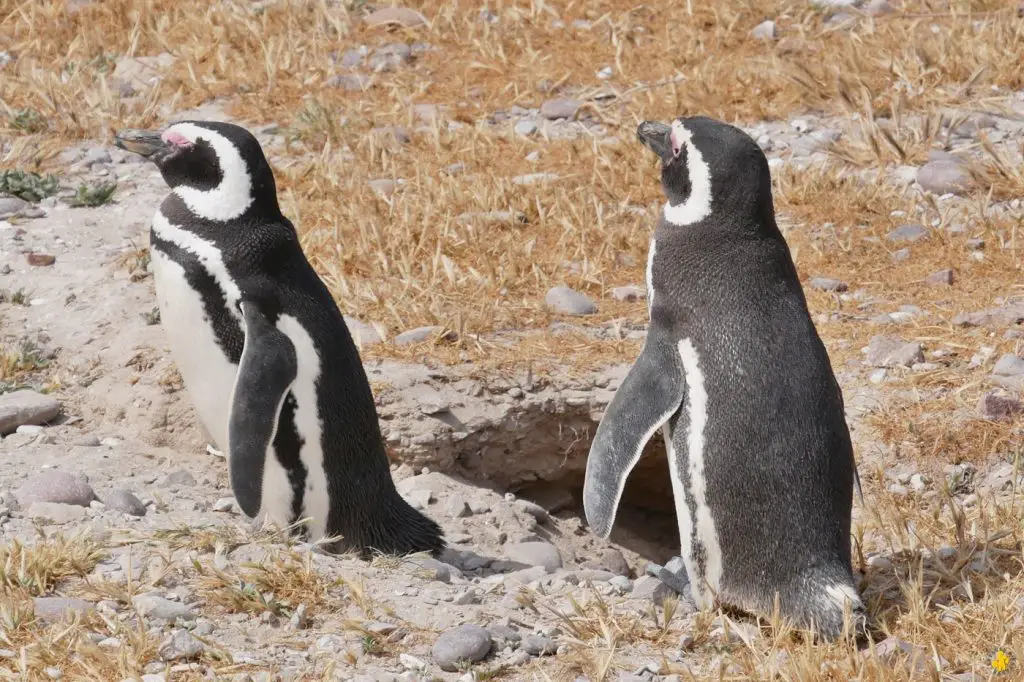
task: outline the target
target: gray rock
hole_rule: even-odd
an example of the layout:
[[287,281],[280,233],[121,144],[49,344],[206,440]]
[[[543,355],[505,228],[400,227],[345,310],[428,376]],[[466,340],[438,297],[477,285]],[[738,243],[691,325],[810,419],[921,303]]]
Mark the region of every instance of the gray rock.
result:
[[954,281],[954,273],[952,269],[943,269],[927,276],[925,280],[927,284],[939,286],[943,285],[948,286],[952,285]]
[[864,7],[864,11],[871,16],[881,16],[892,13],[894,10],[892,6],[887,0],[872,0]]
[[627,561],[619,550],[612,548],[608,548],[603,551],[597,563],[603,569],[613,574],[628,577],[630,574],[630,569]]
[[0,220],[17,215],[30,206],[30,203],[18,197],[5,195],[0,197]]
[[540,635],[530,634],[523,638],[520,648],[527,653],[533,656],[554,655],[557,651],[558,646],[556,642],[549,638]]
[[381,196],[388,197],[392,196],[400,186],[398,182],[395,180],[387,178],[381,178],[368,181],[367,184],[373,192]]
[[303,603],[298,606],[292,614],[289,620],[289,629],[297,631],[305,628],[307,624],[307,606]]
[[164,72],[176,63],[177,58],[167,52],[158,55],[137,57],[126,56],[119,58],[111,75],[111,81],[120,86],[124,86],[132,94],[156,84],[161,79]]
[[632,285],[628,286],[616,287],[612,289],[612,297],[617,300],[622,301],[629,301],[642,300],[646,299],[647,292],[645,288],[639,286]]
[[656,567],[656,577],[663,583],[680,595],[684,594],[689,585],[689,580],[682,557],[673,557],[662,567]]
[[158,620],[175,621],[176,619],[189,620],[195,619],[196,615],[192,609],[181,603],[169,600],[154,594],[141,594],[132,598],[132,606],[141,614],[146,617]]
[[545,303],[556,312],[571,315],[590,315],[597,312],[597,307],[590,298],[564,285],[560,285],[549,290],[545,297]]
[[446,510],[449,516],[453,518],[463,518],[471,516],[473,513],[466,501],[464,499],[456,497],[451,497],[446,505]]
[[465,624],[444,632],[439,636],[432,648],[431,654],[434,661],[442,670],[449,672],[456,672],[462,663],[467,662],[475,663],[484,659],[490,651],[492,644],[491,634],[484,628],[478,625]]
[[545,100],[541,105],[540,110],[540,114],[546,118],[551,120],[560,119],[572,119],[583,102],[573,99],[563,98]]
[[60,403],[55,399],[28,389],[22,389],[0,395],[0,435],[6,435],[15,431],[20,425],[43,425],[56,418],[60,412]]
[[179,629],[167,637],[160,645],[158,649],[158,654],[161,660],[166,661],[191,660],[200,656],[205,649],[204,645],[187,630]]
[[324,85],[328,87],[333,87],[352,92],[361,92],[367,90],[374,85],[371,77],[364,74],[342,74],[333,76],[326,80]]
[[211,507],[211,511],[223,513],[236,513],[236,507],[235,500],[231,497],[223,497],[216,500]]
[[402,43],[390,43],[376,49],[369,59],[369,67],[375,72],[381,72],[392,71],[406,63],[412,59],[412,51],[409,45]]
[[168,474],[164,480],[164,486],[194,487],[197,483],[195,479],[191,473],[183,469],[179,469]]
[[1024,375],[1024,359],[1012,354],[1004,354],[995,364],[992,371],[993,375],[1006,376],[1019,376]]
[[27,517],[58,525],[62,525],[83,519],[86,514],[86,508],[82,506],[61,503],[41,502],[30,503],[25,513]]
[[752,29],[751,36],[756,39],[763,40],[774,40],[777,36],[777,31],[775,22],[771,20],[766,20]]
[[892,252],[891,257],[894,263],[898,263],[903,262],[909,259],[911,252],[909,248],[904,247]]
[[918,169],[917,182],[925,191],[940,195],[949,194],[964,194],[969,188],[969,175],[959,161],[944,159],[940,159],[928,162]]
[[515,501],[515,506],[519,509],[529,514],[539,522],[544,523],[549,520],[548,512],[541,506],[528,500],[519,499]]
[[132,492],[125,488],[115,488],[108,493],[102,498],[102,502],[107,506],[113,509],[138,517],[145,516],[147,509],[146,505],[136,496]]
[[914,223],[900,225],[888,233],[887,237],[890,241],[899,242],[916,242],[928,236],[929,232],[923,225]]
[[61,622],[69,611],[84,615],[94,611],[94,605],[87,601],[81,599],[57,597],[35,597],[34,602],[34,613],[37,618],[49,623]]
[[494,650],[501,650],[506,647],[517,648],[522,638],[519,632],[509,626],[498,624],[489,627],[488,629],[492,639]]
[[522,119],[517,121],[514,127],[514,132],[518,135],[526,137],[526,136],[530,136],[536,133],[538,128],[537,124],[533,121],[528,119]]
[[1009,419],[1018,414],[1024,411],[1024,405],[1019,400],[996,391],[989,391],[982,395],[978,402],[977,409],[981,417],[990,420],[1000,420]]
[[362,65],[370,50],[365,46],[360,46],[357,48],[350,49],[344,52],[340,60],[341,66],[345,68],[357,68]]
[[552,572],[562,567],[562,558],[557,548],[550,543],[541,541],[507,544],[504,549],[506,557],[512,561],[543,568],[548,572]]
[[967,327],[976,326],[988,327],[1009,326],[1017,325],[1024,321],[1024,304],[1003,306],[980,311],[959,314],[953,317],[951,321],[954,325]]
[[382,341],[381,337],[374,326],[348,316],[344,316],[344,320],[354,340],[359,345],[364,347],[378,343]]
[[809,280],[808,285],[810,288],[824,291],[837,292],[842,292],[847,291],[848,287],[847,283],[836,279],[818,277],[814,277]]
[[15,492],[15,496],[23,507],[36,502],[56,503],[86,507],[96,498],[91,486],[84,480],[66,472],[55,470],[49,470],[30,476]]
[[513,184],[523,186],[527,186],[535,184],[552,182],[559,179],[558,174],[541,172],[539,173],[531,173],[513,177],[512,180]]
[[405,561],[414,567],[413,570],[419,575],[428,580],[449,583],[453,574],[462,575],[457,569],[447,564],[428,557],[410,557]]
[[633,582],[627,577],[620,575],[618,575],[611,578],[608,582],[617,591],[621,594],[625,594],[633,590]]
[[393,344],[401,346],[424,341],[443,330],[441,326],[425,326],[403,332],[394,337]]
[[82,164],[86,166],[90,166],[94,164],[112,164],[113,162],[109,152],[105,147],[93,147],[86,151],[81,161]]
[[[920,672],[933,668],[933,663],[928,649],[922,646],[912,644],[896,637],[889,637],[874,646],[875,655],[881,660],[887,663],[892,664],[903,658],[908,659],[907,663],[912,665],[915,670]],[[939,664],[939,670],[949,663],[940,657]],[[865,656],[870,655],[870,649],[864,649],[861,654]]]
[[876,335],[870,340],[867,353],[867,361],[869,365],[876,367],[907,367],[925,361],[921,344],[914,342],[905,342],[892,336]]
[[406,28],[412,28],[427,25],[429,22],[423,14],[416,10],[404,7],[384,7],[365,16],[363,20],[367,25],[376,27],[381,26],[394,25]]
[[440,121],[442,118],[443,107],[436,104],[417,104],[412,106],[412,112],[415,118],[427,124],[434,124]]

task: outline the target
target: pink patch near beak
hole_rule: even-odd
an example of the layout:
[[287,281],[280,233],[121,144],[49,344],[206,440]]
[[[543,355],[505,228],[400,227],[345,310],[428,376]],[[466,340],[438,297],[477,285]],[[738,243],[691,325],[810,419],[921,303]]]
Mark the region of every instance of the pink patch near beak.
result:
[[173,131],[167,131],[160,137],[166,142],[181,147],[191,147],[193,143],[180,133]]
[[673,155],[677,157],[680,153],[684,143],[684,136],[686,129],[680,124],[675,123],[671,126],[670,139]]

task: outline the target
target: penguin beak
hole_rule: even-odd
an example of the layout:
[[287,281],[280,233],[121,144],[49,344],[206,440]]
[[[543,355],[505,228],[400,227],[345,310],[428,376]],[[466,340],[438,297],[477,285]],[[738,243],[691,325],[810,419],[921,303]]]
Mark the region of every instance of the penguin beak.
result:
[[175,148],[175,145],[169,143],[162,139],[160,132],[147,130],[127,129],[116,132],[114,141],[116,146],[149,159],[158,163],[164,156]]
[[657,154],[664,164],[669,163],[674,157],[671,140],[671,126],[655,121],[643,121],[637,127],[636,134],[641,143]]

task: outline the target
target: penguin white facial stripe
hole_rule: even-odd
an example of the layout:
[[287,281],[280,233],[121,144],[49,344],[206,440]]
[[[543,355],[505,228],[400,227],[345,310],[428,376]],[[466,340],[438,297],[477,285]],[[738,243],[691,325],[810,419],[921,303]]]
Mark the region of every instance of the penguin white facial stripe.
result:
[[691,486],[690,493],[695,503],[697,536],[705,548],[706,558],[704,579],[709,587],[715,592],[719,591],[723,567],[721,550],[711,512],[706,500],[706,479],[704,475],[704,430],[706,426],[708,413],[708,396],[704,384],[704,377],[699,365],[699,356],[691,340],[687,338],[678,342],[678,350],[682,363],[687,389],[687,407],[689,419],[687,438],[688,450],[688,464]]
[[296,400],[295,425],[305,441],[298,455],[306,469],[306,482],[303,498],[302,516],[313,518],[309,523],[310,537],[321,537],[326,530],[330,501],[325,470],[323,465],[324,457],[322,440],[323,424],[319,409],[317,386],[321,370],[319,355],[312,338],[295,317],[282,314],[277,321],[277,328],[289,338],[295,348],[298,361],[298,372],[292,387],[292,393]]
[[185,186],[175,187],[172,191],[179,196],[195,215],[211,221],[224,222],[237,218],[244,214],[254,200],[252,193],[252,180],[248,168],[239,151],[231,141],[215,132],[190,123],[181,123],[171,126],[164,134],[166,140],[170,136],[179,136],[194,144],[200,138],[206,140],[216,152],[223,179],[215,189],[205,191]]
[[706,218],[711,214],[712,194],[710,170],[701,153],[692,142],[692,135],[680,121],[674,121],[671,134],[674,145],[677,138],[686,147],[687,153],[686,160],[690,183],[690,194],[683,203],[673,206],[667,200],[664,207],[664,218],[667,223],[680,227],[694,224]]
[[235,305],[241,296],[240,289],[225,266],[220,250],[212,243],[191,232],[171,223],[159,210],[153,217],[152,229],[159,237],[197,256],[205,268],[214,278],[225,295],[228,310],[241,322],[241,317]]

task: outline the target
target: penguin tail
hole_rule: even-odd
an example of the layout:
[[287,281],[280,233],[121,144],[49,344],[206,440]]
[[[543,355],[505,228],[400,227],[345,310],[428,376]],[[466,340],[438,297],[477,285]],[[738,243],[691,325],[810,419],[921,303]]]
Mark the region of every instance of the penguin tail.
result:
[[378,554],[400,556],[425,552],[435,559],[448,547],[443,531],[439,524],[410,505],[396,490],[392,489],[389,494],[382,494],[371,515],[356,519],[348,519],[347,528],[340,529],[341,540],[338,549],[355,550],[365,560]]
[[823,576],[802,581],[799,586],[794,585],[789,600],[782,599],[782,615],[795,625],[810,630],[819,641],[831,642],[848,637],[858,642],[864,640],[868,633],[868,616],[866,607],[857,589],[850,579],[838,579],[834,576]]

